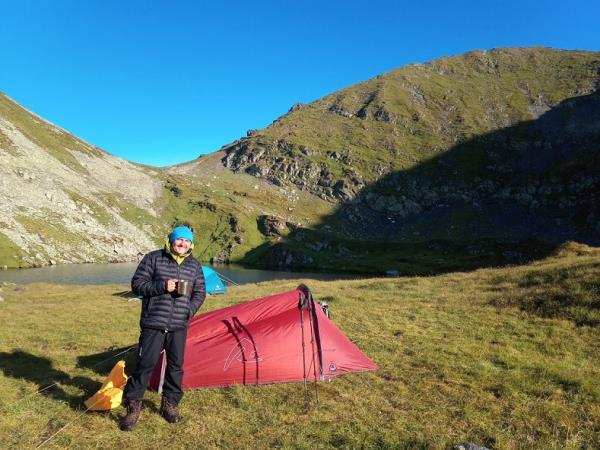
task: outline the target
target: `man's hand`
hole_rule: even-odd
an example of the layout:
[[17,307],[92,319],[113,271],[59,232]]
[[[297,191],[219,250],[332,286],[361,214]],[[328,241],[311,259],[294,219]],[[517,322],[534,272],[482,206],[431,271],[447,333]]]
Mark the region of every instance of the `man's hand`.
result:
[[176,284],[177,280],[175,279],[170,279],[166,281],[166,291],[168,292],[172,292],[176,290]]

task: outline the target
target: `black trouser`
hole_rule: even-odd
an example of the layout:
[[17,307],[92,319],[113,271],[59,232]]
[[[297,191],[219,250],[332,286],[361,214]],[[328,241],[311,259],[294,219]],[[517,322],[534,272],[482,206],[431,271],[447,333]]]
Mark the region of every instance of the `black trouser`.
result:
[[183,395],[182,386],[184,353],[187,334],[187,329],[166,332],[162,330],[146,329],[141,330],[136,368],[133,374],[128,379],[123,396],[123,400],[141,400],[143,396],[154,368],[163,349],[167,352],[167,364],[163,388],[163,395],[171,404],[178,405]]

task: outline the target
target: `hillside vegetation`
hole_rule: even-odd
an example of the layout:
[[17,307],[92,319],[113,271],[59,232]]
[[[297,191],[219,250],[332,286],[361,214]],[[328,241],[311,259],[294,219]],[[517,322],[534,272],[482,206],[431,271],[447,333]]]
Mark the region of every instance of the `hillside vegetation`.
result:
[[307,105],[298,104],[263,130],[249,130],[247,136],[195,161],[163,169],[144,167],[116,158],[32,114],[0,94],[0,267],[27,267],[56,263],[132,260],[163,241],[168,228],[179,221],[190,221],[197,231],[196,255],[206,261],[231,261],[253,266],[299,270],[339,270],[380,274],[390,269],[406,274],[427,274],[522,263],[544,257],[569,240],[600,246],[600,92],[600,53],[539,48],[511,48],[479,51],[400,68],[339,91]]
[[335,212],[311,226],[271,240],[246,255],[242,262],[305,269],[314,265],[326,268],[341,264],[362,271],[400,270],[405,273],[425,273],[519,262],[535,258],[569,239],[596,245],[600,245],[600,96],[597,90],[600,79],[600,54],[596,52],[565,51],[542,48],[517,48],[470,52],[464,55],[401,68],[330,95],[308,105],[297,105],[264,130],[250,130],[247,137],[223,148],[222,162],[237,173],[246,173],[279,186],[297,188],[323,198],[336,206]]
[[[312,385],[310,410],[305,410],[302,383],[189,391],[181,404],[186,421],[171,427],[156,413],[160,399],[156,393],[148,393],[138,429],[128,435],[117,430],[117,421],[124,411],[121,407],[109,413],[81,413],[83,400],[95,392],[117,358],[110,358],[136,342],[139,304],[126,299],[126,286],[3,285],[0,306],[0,391],[0,447],[5,448],[35,447],[66,425],[46,448],[77,448],[127,446],[133,448],[155,448],[167,442],[175,448],[448,448],[453,444],[468,441],[492,448],[574,449],[600,447],[600,286],[598,282],[600,254],[597,249],[570,243],[544,259],[528,265],[427,277],[321,282],[306,280],[316,299],[328,301],[335,324],[381,367],[378,372],[350,375],[318,385],[319,403],[315,403]],[[233,288],[226,296],[209,298],[202,309],[206,311],[296,287],[297,282],[279,281]],[[57,385],[36,393],[56,381]]]

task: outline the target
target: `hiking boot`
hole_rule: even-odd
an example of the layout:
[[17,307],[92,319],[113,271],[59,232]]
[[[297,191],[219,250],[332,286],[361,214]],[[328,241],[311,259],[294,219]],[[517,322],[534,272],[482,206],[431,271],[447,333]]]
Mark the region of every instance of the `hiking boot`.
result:
[[123,417],[119,423],[119,428],[123,431],[132,431],[136,424],[139,418],[141,412],[142,406],[142,400],[127,400],[126,406],[127,414]]
[[181,421],[182,417],[178,414],[177,406],[171,403],[164,397],[162,397],[161,405],[160,409],[160,413],[165,420],[170,423],[176,423]]

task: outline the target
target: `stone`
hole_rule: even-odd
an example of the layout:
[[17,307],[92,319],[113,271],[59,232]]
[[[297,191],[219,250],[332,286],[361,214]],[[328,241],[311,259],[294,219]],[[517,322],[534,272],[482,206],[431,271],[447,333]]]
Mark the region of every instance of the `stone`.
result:
[[293,256],[292,253],[289,253],[286,257],[283,265],[287,267],[292,265],[293,260]]
[[300,152],[307,156],[312,156],[318,153],[318,150],[308,147],[304,146],[300,146]]
[[24,262],[30,266],[34,266],[34,262],[31,258],[27,256],[24,256],[21,258],[23,262]]
[[293,104],[291,108],[289,110],[290,113],[293,112],[297,111],[301,109],[306,105],[298,101],[298,103]]
[[452,450],[489,450],[488,448],[477,445],[473,443],[467,442],[462,443],[453,445]]

